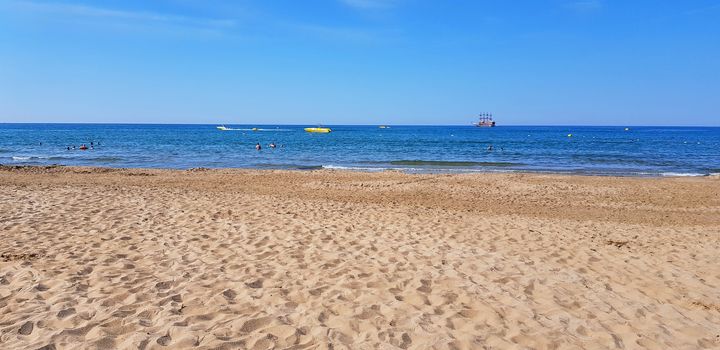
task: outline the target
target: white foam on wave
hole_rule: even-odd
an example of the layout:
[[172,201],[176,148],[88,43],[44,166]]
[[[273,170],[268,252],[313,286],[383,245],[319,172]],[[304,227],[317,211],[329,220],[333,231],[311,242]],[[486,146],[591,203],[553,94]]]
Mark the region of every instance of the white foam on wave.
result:
[[15,161],[20,161],[20,162],[24,161],[37,160],[42,160],[49,159],[52,157],[48,156],[12,156],[11,159]]
[[[517,172],[540,173],[561,174],[565,172],[560,171],[546,170],[548,171],[537,170],[521,171],[509,169],[479,169],[457,168],[448,169],[444,168],[426,168],[404,167],[366,167],[350,166],[328,165],[322,165],[323,169],[373,172],[386,171],[399,171],[411,173],[474,173],[513,173]],[[630,176],[646,176],[681,177],[692,177],[715,176],[720,176],[720,173],[702,174],[704,173],[685,173],[675,172],[653,173],[635,172]],[[623,174],[610,173],[606,174],[593,174],[595,175],[618,176],[622,176]],[[584,174],[587,175],[594,175],[592,174]],[[626,176],[631,174],[625,174]]]
[[323,165],[322,167],[323,169],[336,170],[343,170],[364,171],[378,171],[391,170],[390,168],[376,167],[354,167],[348,166],[328,165]]
[[411,173],[460,173],[458,174],[467,173],[504,173],[515,172],[514,170],[500,169],[480,169],[458,168],[454,168],[450,169],[446,168],[430,168],[402,167],[366,167],[350,166],[328,165],[323,165],[322,168],[332,170],[341,170],[360,171],[369,172],[392,171],[399,171]]
[[293,131],[290,129],[268,129],[258,128],[254,129],[248,128],[227,128],[222,131],[284,131]]
[[661,173],[661,176],[670,177],[691,177],[706,176],[709,174],[695,173],[686,173],[668,172],[665,172]]

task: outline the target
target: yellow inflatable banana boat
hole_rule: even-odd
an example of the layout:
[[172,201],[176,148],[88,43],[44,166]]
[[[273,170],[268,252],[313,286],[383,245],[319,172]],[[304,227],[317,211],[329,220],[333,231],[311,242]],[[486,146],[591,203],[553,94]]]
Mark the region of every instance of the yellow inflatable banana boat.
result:
[[314,133],[330,133],[332,130],[330,128],[318,127],[310,127],[303,129],[307,132]]

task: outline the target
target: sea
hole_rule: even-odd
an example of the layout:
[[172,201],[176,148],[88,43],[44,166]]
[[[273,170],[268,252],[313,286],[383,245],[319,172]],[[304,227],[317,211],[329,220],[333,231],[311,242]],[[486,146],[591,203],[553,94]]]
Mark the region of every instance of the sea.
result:
[[[492,128],[480,128],[472,126],[369,126],[329,125],[332,133],[322,134],[304,132],[304,126],[290,125],[224,125],[232,130],[221,131],[214,125],[120,124],[22,124],[0,123],[0,165],[39,165],[94,166],[124,168],[168,168],[173,169],[212,168],[289,169],[301,170],[340,169],[360,171],[396,170],[413,173],[533,172],[631,176],[705,176],[720,173],[720,128],[711,127],[583,126],[500,126]],[[87,144],[87,150],[78,149]]]

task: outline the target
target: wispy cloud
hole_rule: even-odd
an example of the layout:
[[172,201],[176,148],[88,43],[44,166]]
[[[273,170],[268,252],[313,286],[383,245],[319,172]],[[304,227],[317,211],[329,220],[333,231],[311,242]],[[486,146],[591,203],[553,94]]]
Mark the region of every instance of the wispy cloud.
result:
[[205,29],[220,29],[234,27],[236,22],[230,19],[225,19],[194,17],[171,14],[140,11],[135,11],[121,10],[92,6],[68,3],[45,3],[29,1],[11,1],[3,3],[14,10],[18,11],[75,17],[80,18],[94,18],[112,20],[130,21],[149,24],[163,24],[187,27],[193,27]]
[[[38,0],[0,0],[0,11],[37,15],[46,20],[68,22],[79,25],[86,25],[103,28],[108,27],[131,31],[188,34],[219,34],[232,36],[238,33],[238,28],[243,27],[243,37],[272,37],[280,31],[286,39],[294,36],[324,40],[361,43],[367,44],[383,41],[395,35],[382,28],[371,29],[361,26],[340,26],[278,19],[266,14],[244,10],[242,14],[234,14],[243,20],[180,15],[172,13],[128,10],[127,8],[111,8],[82,4],[68,0],[64,2],[45,2]],[[336,0],[354,8],[367,10],[390,8],[399,0]]]
[[337,40],[357,42],[365,42],[367,43],[377,41],[377,34],[360,28],[343,27],[327,26],[314,24],[296,23],[285,25],[289,28],[292,28],[292,32],[300,32],[318,38],[322,38],[332,40]]
[[351,7],[359,9],[384,9],[393,7],[397,4],[398,0],[339,0],[344,4]]
[[566,2],[566,7],[577,12],[585,13],[590,12],[594,12],[599,10],[603,8],[603,2],[600,0],[578,0],[574,1]]
[[716,3],[711,5],[703,7],[694,8],[685,12],[685,14],[689,15],[693,15],[713,11],[720,10],[720,3]]

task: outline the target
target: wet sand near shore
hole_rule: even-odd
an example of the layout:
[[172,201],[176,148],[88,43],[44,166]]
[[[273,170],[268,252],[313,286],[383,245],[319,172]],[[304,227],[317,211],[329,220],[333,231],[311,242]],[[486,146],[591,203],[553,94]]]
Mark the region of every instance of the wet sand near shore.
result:
[[5,349],[235,349],[469,349],[484,348],[507,349],[679,349],[720,348],[720,178],[628,178],[526,174],[439,174],[367,173],[336,171],[164,170],[50,167],[0,167],[0,348]]

